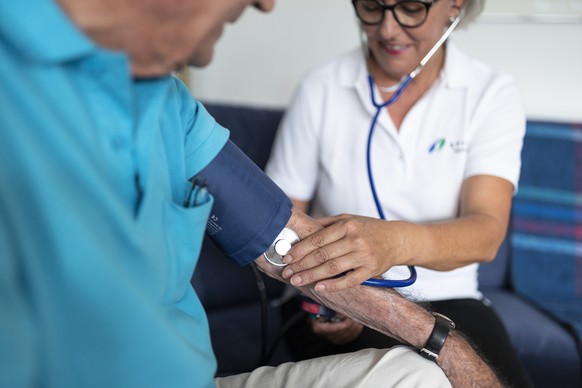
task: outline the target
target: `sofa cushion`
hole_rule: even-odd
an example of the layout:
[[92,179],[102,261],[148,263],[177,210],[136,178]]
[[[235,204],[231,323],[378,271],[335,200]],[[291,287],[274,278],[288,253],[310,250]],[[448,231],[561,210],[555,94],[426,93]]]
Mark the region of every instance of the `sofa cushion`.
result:
[[522,157],[523,163],[519,192],[514,200],[512,226],[514,231],[511,239],[512,251],[512,276],[513,284],[517,292],[535,302],[560,320],[574,327],[582,337],[582,230],[580,226],[582,219],[582,125],[536,122],[528,122]]
[[[225,256],[215,245],[209,237],[205,236],[199,260],[191,281],[198,295],[206,310],[221,309],[252,302],[257,302],[260,297],[256,276],[251,265],[241,267]],[[285,285],[281,282],[261,274],[269,299],[277,299],[282,295]]]
[[520,359],[538,388],[547,387],[581,387],[581,364],[579,352],[570,332],[565,328],[556,324],[555,320],[542,312],[537,308],[512,292],[487,288],[483,290],[485,297],[491,301],[493,307],[498,313],[509,334],[513,345]]
[[263,170],[270,156],[271,148],[278,126],[283,114],[283,110],[275,108],[270,109],[214,104],[209,104],[205,103],[204,105],[208,111],[216,120],[220,124],[231,131],[230,139],[252,160]]
[[479,265],[478,275],[479,289],[490,288],[507,289],[509,282],[509,276],[508,272],[509,262],[509,235],[504,240],[501,245],[494,260],[488,263],[483,263]]

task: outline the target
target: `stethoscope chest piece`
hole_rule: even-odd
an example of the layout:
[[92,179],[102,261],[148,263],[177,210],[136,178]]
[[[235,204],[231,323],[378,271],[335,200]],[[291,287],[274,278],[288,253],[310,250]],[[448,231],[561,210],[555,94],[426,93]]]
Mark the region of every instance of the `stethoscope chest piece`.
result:
[[275,240],[263,255],[271,264],[278,266],[284,266],[287,264],[283,262],[283,258],[288,252],[294,244],[300,241],[298,235],[292,230],[288,228],[284,228],[276,238]]

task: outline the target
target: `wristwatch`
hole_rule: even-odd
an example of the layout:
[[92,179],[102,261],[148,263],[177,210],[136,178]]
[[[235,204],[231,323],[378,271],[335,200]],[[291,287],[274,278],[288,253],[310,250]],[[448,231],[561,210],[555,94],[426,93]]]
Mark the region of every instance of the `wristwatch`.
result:
[[438,359],[439,353],[443,345],[451,330],[455,329],[455,323],[447,317],[441,314],[433,312],[432,314],[435,318],[435,324],[430,336],[425,346],[419,351],[420,355],[427,359],[435,362]]

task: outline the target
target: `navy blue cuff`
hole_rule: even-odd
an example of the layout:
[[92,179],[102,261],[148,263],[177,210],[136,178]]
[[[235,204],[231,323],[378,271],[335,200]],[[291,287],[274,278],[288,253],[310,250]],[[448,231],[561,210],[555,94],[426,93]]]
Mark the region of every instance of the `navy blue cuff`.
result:
[[208,223],[206,232],[221,250],[240,265],[248,264],[265,252],[288,222],[291,216],[292,203],[282,190],[233,143],[229,140],[224,147],[208,166],[201,171],[199,176],[207,181],[210,194],[214,197],[214,203]]

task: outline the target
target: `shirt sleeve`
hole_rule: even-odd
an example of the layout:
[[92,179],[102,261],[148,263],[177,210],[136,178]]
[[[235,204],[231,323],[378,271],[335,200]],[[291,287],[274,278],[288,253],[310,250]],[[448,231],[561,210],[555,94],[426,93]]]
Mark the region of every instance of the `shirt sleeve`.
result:
[[321,122],[322,101],[324,101],[323,88],[313,77],[308,76],[302,80],[283,118],[275,139],[270,159],[265,169],[267,173],[283,190],[290,198],[303,201],[310,201],[314,194],[320,173],[319,164],[319,130]]
[[521,152],[526,123],[525,112],[520,95],[512,79],[508,75],[496,76],[484,92],[476,109],[472,123],[473,134],[468,151],[468,162],[466,167],[465,178],[476,175],[493,175],[507,180],[514,185],[514,192],[517,192],[518,183],[521,166]]
[[191,177],[195,175],[211,162],[224,146],[229,138],[229,131],[216,122],[203,105],[192,97],[189,90],[178,80],[179,94],[182,101],[182,114],[187,123],[185,134],[185,144],[186,176]]

